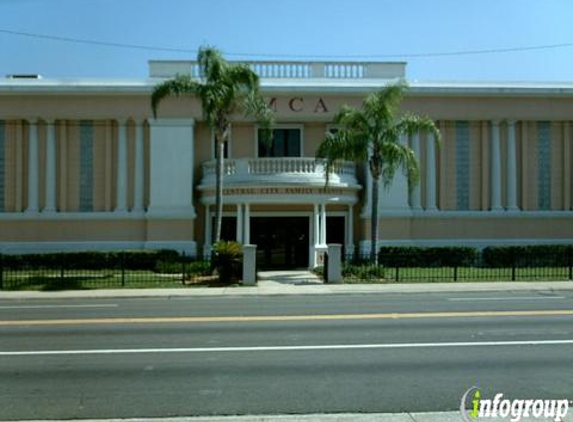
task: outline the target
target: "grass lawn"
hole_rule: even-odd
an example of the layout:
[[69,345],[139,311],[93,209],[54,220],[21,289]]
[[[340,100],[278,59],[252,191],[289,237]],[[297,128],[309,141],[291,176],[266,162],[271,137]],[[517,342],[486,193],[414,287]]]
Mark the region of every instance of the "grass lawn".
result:
[[[493,268],[459,267],[457,269],[444,267],[436,268],[394,268],[352,267],[352,273],[343,273],[344,283],[394,283],[398,282],[405,283],[446,282],[482,282],[513,281],[512,268]],[[569,267],[532,267],[528,268],[515,268],[515,281],[566,281],[570,279],[570,272]]]
[[59,270],[27,270],[23,271],[3,271],[3,290],[36,290],[45,291],[68,290],[106,289],[113,288],[173,288],[222,286],[218,281],[218,275],[205,276],[201,275],[188,275],[183,279],[182,274],[166,274],[143,270],[139,271],[125,271],[122,278],[122,272],[118,270],[68,270],[62,275]]

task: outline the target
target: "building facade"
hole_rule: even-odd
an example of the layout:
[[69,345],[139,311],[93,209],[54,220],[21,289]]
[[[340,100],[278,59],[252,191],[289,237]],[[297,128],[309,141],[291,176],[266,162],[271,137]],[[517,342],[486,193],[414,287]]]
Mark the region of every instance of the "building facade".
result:
[[[172,98],[161,104],[156,120],[151,116],[150,95],[155,84],[178,73],[197,74],[197,64],[189,61],[150,61],[150,78],[139,80],[64,80],[10,77],[0,81],[0,253],[76,250],[150,249],[170,248],[194,255],[209,254],[214,213],[215,155],[213,135],[202,119],[201,106],[196,97]],[[389,189],[380,188],[379,245],[445,245],[556,244],[573,242],[573,187],[571,170],[573,161],[573,84],[495,83],[428,83],[409,81],[410,89],[403,102],[402,109],[434,118],[444,138],[440,146],[425,132],[401,140],[415,151],[421,166],[421,182],[409,191],[405,177],[399,173]],[[249,63],[261,77],[262,90],[277,119],[271,148],[259,142],[257,124],[241,115],[233,116],[231,135],[226,151],[224,189],[224,237],[258,245],[258,260],[266,267],[311,267],[319,265],[326,243],[343,243],[345,253],[370,251],[370,177],[363,164],[343,163],[335,169],[326,188],[323,163],[315,158],[315,151],[332,125],[333,115],[345,104],[359,106],[367,94],[405,77],[405,63],[255,62]]]

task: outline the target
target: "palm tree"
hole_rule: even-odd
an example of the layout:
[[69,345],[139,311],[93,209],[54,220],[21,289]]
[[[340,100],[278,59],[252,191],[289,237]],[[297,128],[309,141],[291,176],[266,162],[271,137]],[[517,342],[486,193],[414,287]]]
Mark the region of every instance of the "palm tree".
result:
[[157,110],[161,101],[169,96],[196,95],[201,101],[203,114],[203,118],[214,134],[216,145],[216,226],[211,242],[218,242],[221,237],[223,198],[223,181],[224,153],[225,143],[229,140],[231,117],[235,112],[243,112],[247,116],[255,118],[261,126],[263,140],[269,142],[272,134],[271,127],[274,117],[272,111],[267,105],[260,92],[259,76],[245,64],[227,62],[219,50],[209,47],[201,47],[198,53],[197,59],[200,77],[196,80],[189,75],[178,75],[155,86],[152,94],[151,103],[154,116],[157,117]]
[[344,105],[333,121],[340,126],[336,132],[328,134],[317,150],[317,156],[326,159],[326,180],[334,165],[341,160],[354,161],[360,163],[367,162],[372,181],[371,188],[372,193],[371,208],[371,246],[370,257],[373,262],[377,262],[378,204],[378,188],[380,180],[386,188],[390,186],[397,170],[401,168],[407,177],[411,189],[419,180],[419,167],[413,150],[399,142],[401,136],[414,134],[419,131],[426,131],[434,134],[436,142],[440,142],[441,136],[433,121],[426,117],[421,117],[413,114],[397,115],[403,95],[408,87],[403,83],[388,86],[381,91],[370,94],[364,101],[361,110]]

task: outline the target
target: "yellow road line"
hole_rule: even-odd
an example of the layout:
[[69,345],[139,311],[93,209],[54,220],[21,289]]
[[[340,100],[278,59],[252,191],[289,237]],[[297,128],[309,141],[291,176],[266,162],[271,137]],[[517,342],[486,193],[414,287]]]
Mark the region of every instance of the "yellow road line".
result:
[[396,313],[345,314],[321,315],[280,315],[258,316],[230,316],[208,317],[149,317],[127,318],[105,318],[71,319],[25,320],[0,320],[0,326],[65,325],[87,325],[110,324],[143,324],[166,323],[202,323],[225,322],[269,322],[352,320],[385,319],[446,318],[502,317],[559,316],[573,316],[573,310],[519,310],[517,311],[474,311],[440,312]]

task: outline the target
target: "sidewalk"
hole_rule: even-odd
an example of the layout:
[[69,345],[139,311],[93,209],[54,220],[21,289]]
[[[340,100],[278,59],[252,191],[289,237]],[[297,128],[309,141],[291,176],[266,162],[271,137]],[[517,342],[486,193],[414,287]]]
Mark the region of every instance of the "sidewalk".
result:
[[[187,417],[145,418],[121,419],[75,420],[70,420],[66,422],[187,422],[460,422],[462,419],[459,411],[453,411],[451,412],[442,412],[383,414],[379,413],[375,414],[362,413],[354,414],[322,414],[300,415],[263,415],[229,416]],[[554,421],[554,418],[521,418],[521,422],[534,422]],[[511,418],[488,418],[483,420],[494,422],[509,421]],[[566,422],[573,422],[573,415],[568,415],[561,421]],[[42,422],[40,421],[20,421],[23,422]]]
[[293,284],[283,283],[272,280],[262,280],[255,286],[246,286],[215,288],[136,289],[109,289],[58,291],[52,292],[30,291],[0,291],[0,299],[52,299],[75,298],[79,299],[98,298],[190,297],[221,296],[260,296],[305,295],[369,294],[418,293],[434,293],[447,292],[458,293],[499,291],[500,292],[529,292],[573,291],[573,281],[557,282],[482,282],[448,283],[407,283],[385,284]]

